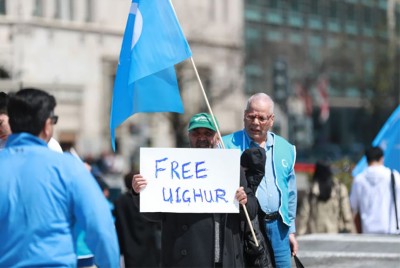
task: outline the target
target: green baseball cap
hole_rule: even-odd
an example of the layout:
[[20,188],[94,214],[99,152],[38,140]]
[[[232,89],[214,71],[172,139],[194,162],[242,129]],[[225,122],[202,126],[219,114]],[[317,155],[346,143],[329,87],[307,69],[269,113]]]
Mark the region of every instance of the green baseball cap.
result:
[[[211,115],[210,115],[206,113],[197,113],[199,114],[195,114],[190,120],[188,128],[188,131],[190,131],[196,128],[207,128],[212,130],[216,132],[217,130],[217,128],[215,126],[212,118]],[[219,126],[219,125],[216,119],[215,120],[216,121],[218,128]]]

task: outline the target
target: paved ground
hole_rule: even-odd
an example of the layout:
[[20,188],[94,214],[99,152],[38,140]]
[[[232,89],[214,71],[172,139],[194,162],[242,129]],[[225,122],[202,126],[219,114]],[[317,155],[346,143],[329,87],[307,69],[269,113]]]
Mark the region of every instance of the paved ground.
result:
[[333,235],[323,234],[312,234],[312,235],[298,236],[299,248],[298,256],[306,268],[310,267],[327,268],[359,268],[363,267],[380,268],[400,268],[400,235],[369,235],[347,234],[337,234]]

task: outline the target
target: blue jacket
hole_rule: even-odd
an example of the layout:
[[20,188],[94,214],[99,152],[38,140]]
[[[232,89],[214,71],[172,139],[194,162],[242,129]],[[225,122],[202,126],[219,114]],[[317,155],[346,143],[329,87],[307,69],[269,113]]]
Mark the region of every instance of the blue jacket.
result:
[[100,267],[119,267],[119,248],[115,228],[107,202],[95,180],[81,162],[69,154],[63,154],[50,150],[45,142],[37,137],[26,133],[10,135],[4,148],[0,153],[0,267],[75,267],[77,263],[77,257],[75,251],[75,243],[76,239],[73,235],[73,227],[78,224],[86,233],[85,241],[95,256],[95,264]]
[[[273,133],[270,133],[274,136],[273,157],[273,163],[274,173],[277,179],[277,186],[280,193],[280,204],[279,211],[283,221],[287,226],[291,226],[296,216],[297,198],[297,192],[296,187],[291,187],[289,182],[291,179],[295,179],[294,174],[294,168],[296,153],[294,146],[281,137]],[[224,135],[223,140],[226,149],[240,149],[242,152],[249,148],[249,142],[247,142],[248,137],[244,130],[241,130],[225,136]]]

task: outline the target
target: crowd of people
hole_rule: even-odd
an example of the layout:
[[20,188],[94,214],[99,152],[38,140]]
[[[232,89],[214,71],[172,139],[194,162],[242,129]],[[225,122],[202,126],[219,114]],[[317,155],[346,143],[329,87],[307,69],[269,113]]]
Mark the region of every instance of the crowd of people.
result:
[[371,233],[390,234],[399,233],[400,176],[397,171],[386,168],[383,164],[384,152],[378,146],[366,150],[368,168],[354,179],[350,193],[335,175],[330,162],[318,161],[312,178],[310,190],[298,212],[295,166],[296,148],[282,137],[272,132],[275,118],[273,100],[267,94],[257,93],[248,99],[243,115],[243,129],[219,138],[217,118],[205,113],[195,114],[190,120],[187,131],[190,148],[214,148],[239,149],[241,153],[240,184],[234,195],[239,205],[239,213],[140,213],[140,194],[148,185],[148,180],[138,171],[129,172],[124,179],[126,190],[111,204],[108,199],[108,188],[97,172],[70,153],[61,153],[52,137],[58,117],[55,113],[56,101],[53,96],[39,89],[25,88],[9,95],[0,92],[0,226],[0,267],[28,266],[119,267],[291,267],[292,258],[299,250],[296,235],[311,233]]

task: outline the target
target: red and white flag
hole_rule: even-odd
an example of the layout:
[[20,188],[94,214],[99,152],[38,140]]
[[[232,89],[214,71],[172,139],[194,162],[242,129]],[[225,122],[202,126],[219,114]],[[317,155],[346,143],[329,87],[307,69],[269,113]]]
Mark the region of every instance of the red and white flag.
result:
[[328,82],[326,78],[320,78],[318,82],[317,88],[319,93],[320,99],[320,117],[319,115],[320,122],[325,123],[329,118],[330,113],[329,100],[328,86]]

